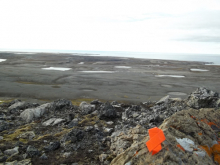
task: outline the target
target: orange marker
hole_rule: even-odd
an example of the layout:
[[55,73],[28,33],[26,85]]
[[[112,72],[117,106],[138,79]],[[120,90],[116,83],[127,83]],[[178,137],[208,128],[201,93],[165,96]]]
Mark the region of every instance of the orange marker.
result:
[[150,140],[146,142],[146,145],[150,153],[152,150],[152,155],[153,155],[157,153],[162,149],[161,144],[165,139],[166,139],[162,130],[156,127],[148,130],[150,138]]

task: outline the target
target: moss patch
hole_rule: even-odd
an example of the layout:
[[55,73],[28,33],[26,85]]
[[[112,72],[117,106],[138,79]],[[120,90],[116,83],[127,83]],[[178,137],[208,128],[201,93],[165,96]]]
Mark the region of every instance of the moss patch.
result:
[[90,102],[94,100],[95,99],[89,98],[78,98],[80,99],[75,99],[71,100],[72,104],[76,106],[79,106],[81,102],[85,101],[86,102]]
[[8,99],[6,100],[0,100],[1,101],[0,104],[7,103],[9,103],[15,99]]
[[73,127],[69,129],[63,128],[63,131],[62,131],[53,135],[56,137],[59,137],[65,135],[65,134],[70,132],[71,130],[75,128],[76,127]]
[[16,141],[19,139],[17,137],[21,134],[28,131],[32,129],[32,128],[31,124],[27,124],[27,125],[22,126],[18,129],[15,130],[14,133],[7,135],[2,136],[5,138],[2,140],[7,141],[13,141],[11,142]]
[[95,126],[93,125],[98,124],[98,126],[106,126],[106,122],[102,120],[99,119],[98,116],[94,116],[90,114],[85,116],[84,115],[83,120],[81,120],[78,124],[81,126]]

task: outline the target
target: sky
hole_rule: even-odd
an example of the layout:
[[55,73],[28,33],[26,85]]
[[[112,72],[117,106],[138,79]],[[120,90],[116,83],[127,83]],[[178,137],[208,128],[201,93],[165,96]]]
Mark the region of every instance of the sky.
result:
[[176,53],[192,53],[215,54],[220,54],[220,0],[18,0],[0,0],[0,49],[39,49],[72,50],[120,51],[153,52]]

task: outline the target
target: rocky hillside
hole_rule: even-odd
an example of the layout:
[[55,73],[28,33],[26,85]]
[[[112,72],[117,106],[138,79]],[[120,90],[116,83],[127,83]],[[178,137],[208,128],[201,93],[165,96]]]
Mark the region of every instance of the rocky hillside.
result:
[[[111,103],[107,102],[105,103],[95,100],[90,103],[82,102],[79,107],[72,105],[71,101],[63,99],[40,105],[36,103],[28,103],[23,101],[17,100],[7,103],[0,104],[0,164],[14,165],[35,164],[61,165],[62,164],[72,165],[89,164],[102,164],[106,165],[111,164],[117,165],[124,164],[128,165],[137,164],[175,164],[219,164],[220,160],[220,149],[219,145],[220,129],[220,98],[219,94],[205,88],[199,88],[185,100],[174,98],[164,97],[157,102],[144,102],[139,105],[125,104],[119,103],[115,101]],[[165,135],[166,139],[162,144],[162,150],[158,153],[152,156],[149,152],[145,144],[149,140],[148,133],[148,129],[156,126],[163,130]]]

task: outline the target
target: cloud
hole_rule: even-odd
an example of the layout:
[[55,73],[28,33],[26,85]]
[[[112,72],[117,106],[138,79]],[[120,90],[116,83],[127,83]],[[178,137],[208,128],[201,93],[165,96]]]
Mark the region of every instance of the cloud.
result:
[[220,41],[220,36],[190,36],[185,38],[179,39],[176,40],[179,41],[177,40],[181,41],[185,41],[198,42],[210,42],[219,43]]

